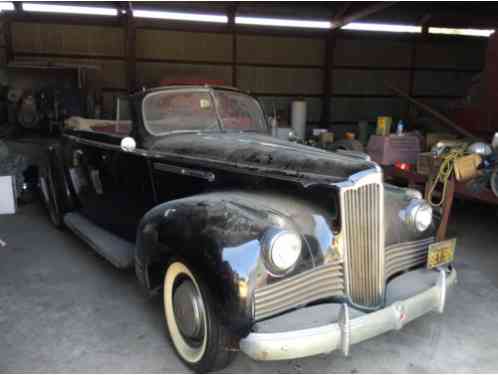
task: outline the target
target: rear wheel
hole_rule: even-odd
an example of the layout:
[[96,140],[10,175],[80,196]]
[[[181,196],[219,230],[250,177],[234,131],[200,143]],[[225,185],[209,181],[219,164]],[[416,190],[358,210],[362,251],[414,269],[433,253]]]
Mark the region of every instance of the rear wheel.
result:
[[203,280],[197,275],[182,261],[174,261],[168,266],[164,280],[164,308],[166,323],[170,339],[178,355],[187,366],[198,372],[207,372],[226,367],[234,359],[234,352],[229,350],[233,338],[222,324],[221,325],[214,311],[214,301]]
[[40,174],[39,182],[42,198],[47,209],[48,210],[51,221],[55,227],[60,228],[62,227],[62,216],[56,193],[54,182],[52,175],[50,166],[44,166]]

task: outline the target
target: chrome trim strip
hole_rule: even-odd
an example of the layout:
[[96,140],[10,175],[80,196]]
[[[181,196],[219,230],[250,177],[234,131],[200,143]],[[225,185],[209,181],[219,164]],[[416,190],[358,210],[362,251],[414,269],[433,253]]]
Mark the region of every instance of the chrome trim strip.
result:
[[187,168],[161,163],[153,163],[153,168],[158,171],[167,172],[199,178],[204,179],[210,182],[215,182],[215,174],[211,172],[208,172],[197,170]]
[[434,237],[430,237],[419,240],[395,244],[386,248],[385,254],[385,278],[386,280],[396,273],[406,270],[425,263],[427,259],[427,254],[429,245],[436,241]]
[[287,310],[302,306],[314,301],[327,298],[344,296],[344,282],[343,265],[340,260],[335,260],[334,262],[325,264],[299,274],[263,287],[256,289],[254,293],[255,313],[255,319],[260,320]]

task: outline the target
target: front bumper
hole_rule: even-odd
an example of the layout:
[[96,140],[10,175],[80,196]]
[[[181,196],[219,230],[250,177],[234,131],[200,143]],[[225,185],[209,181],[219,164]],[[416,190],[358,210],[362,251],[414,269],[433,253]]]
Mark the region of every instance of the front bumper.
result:
[[451,269],[451,271],[439,270],[439,275],[435,284],[431,287],[408,298],[397,300],[383,309],[356,317],[351,319],[350,308],[345,303],[341,307],[336,322],[318,327],[290,331],[267,333],[261,333],[255,332],[251,333],[240,341],[240,350],[255,360],[281,360],[299,358],[327,353],[340,349],[344,355],[348,355],[350,345],[355,344],[389,331],[401,329],[405,324],[432,311],[443,313],[448,288],[457,282],[456,270]]

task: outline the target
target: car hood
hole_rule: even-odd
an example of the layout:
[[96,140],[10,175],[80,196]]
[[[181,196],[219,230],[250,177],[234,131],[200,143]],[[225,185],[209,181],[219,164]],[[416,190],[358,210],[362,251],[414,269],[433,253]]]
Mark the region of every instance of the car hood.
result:
[[253,169],[270,170],[288,175],[297,174],[310,174],[333,178],[339,180],[344,179],[358,172],[373,168],[377,165],[369,161],[282,140],[266,135],[250,133],[176,133],[156,139],[150,146],[150,150],[170,155],[177,155],[181,157],[197,158],[203,161],[228,163],[242,169],[247,168]]

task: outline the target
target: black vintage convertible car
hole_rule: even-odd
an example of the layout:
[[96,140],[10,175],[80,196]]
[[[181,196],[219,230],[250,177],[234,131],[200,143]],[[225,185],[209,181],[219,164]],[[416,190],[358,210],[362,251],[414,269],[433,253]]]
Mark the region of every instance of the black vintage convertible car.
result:
[[167,330],[177,354],[192,369],[203,372],[226,366],[238,349],[256,360],[277,360],[303,357],[340,350],[347,356],[350,345],[391,330],[399,329],[406,323],[432,311],[443,312],[448,288],[457,280],[452,264],[455,240],[436,242],[434,231],[439,219],[417,191],[395,187],[384,183],[381,169],[365,155],[328,152],[271,137],[263,110],[256,99],[233,88],[206,86],[170,86],[140,92],[129,97],[131,121],[111,121],[71,118],[59,142],[47,150],[48,160],[40,175],[40,186],[53,223],[70,229],[115,266],[121,268],[133,267],[140,283],[149,293],[162,292]]

